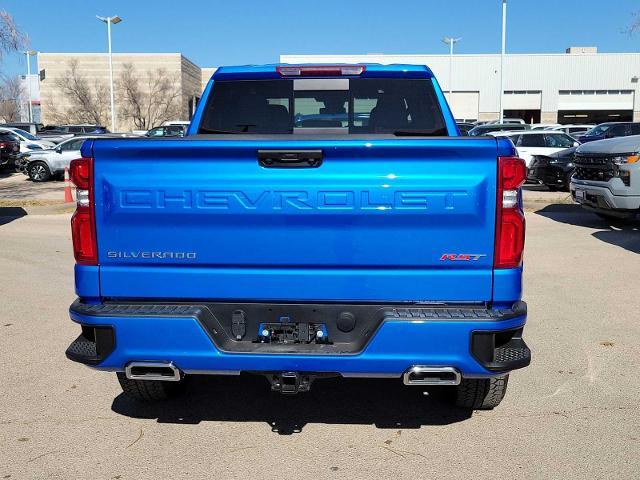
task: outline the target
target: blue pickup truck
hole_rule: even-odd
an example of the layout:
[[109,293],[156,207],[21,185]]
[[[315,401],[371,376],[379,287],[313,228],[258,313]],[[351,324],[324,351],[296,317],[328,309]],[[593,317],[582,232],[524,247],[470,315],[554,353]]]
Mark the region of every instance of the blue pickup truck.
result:
[[219,68],[210,80],[185,137],[160,139],[95,139],[82,145],[82,158],[71,162],[71,178],[77,189],[77,209],[72,220],[77,300],[70,306],[70,316],[82,332],[65,353],[70,359],[104,371],[115,372],[125,393],[141,401],[161,400],[184,391],[185,378],[195,375],[264,374],[274,391],[292,394],[309,390],[314,380],[333,376],[401,379],[407,385],[441,385],[447,387],[456,406],[491,410],[505,395],[509,371],[529,365],[531,354],[522,337],[528,310],[520,298],[525,225],[520,188],[527,173],[508,138],[460,137],[453,116],[431,71],[423,65],[274,65]]

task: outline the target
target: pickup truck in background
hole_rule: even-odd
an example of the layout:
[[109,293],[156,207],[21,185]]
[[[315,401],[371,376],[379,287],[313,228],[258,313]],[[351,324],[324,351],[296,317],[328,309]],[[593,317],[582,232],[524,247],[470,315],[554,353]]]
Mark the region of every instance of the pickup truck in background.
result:
[[576,150],[574,163],[575,168],[571,181],[570,189],[574,200],[590,211],[607,218],[616,218],[626,220],[633,220],[640,211],[640,135],[635,135],[592,142],[582,145]]
[[531,353],[522,337],[527,314],[522,295],[522,261],[525,227],[520,188],[527,172],[508,138],[461,137],[434,74],[424,65],[277,65],[219,68],[210,80],[185,138],[88,140],[82,147],[82,158],[71,162],[71,178],[77,189],[77,209],[72,220],[77,300],[70,306],[70,316],[82,332],[66,351],[68,358],[104,371],[115,372],[125,393],[142,401],[160,400],[182,392],[188,375],[262,374],[269,380],[272,390],[288,394],[307,391],[315,379],[333,376],[402,379],[406,385],[439,385],[448,387],[457,406],[490,410],[505,396],[509,371],[529,365]]

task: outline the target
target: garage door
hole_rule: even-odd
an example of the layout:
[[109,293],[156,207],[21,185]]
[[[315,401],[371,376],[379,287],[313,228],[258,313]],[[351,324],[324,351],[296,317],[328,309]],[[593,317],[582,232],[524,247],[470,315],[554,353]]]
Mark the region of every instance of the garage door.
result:
[[633,110],[634,102],[634,94],[633,90],[563,90],[559,92],[559,110]]
[[456,119],[465,120],[477,120],[479,117],[479,92],[453,92],[452,98],[450,102],[450,106]]
[[504,110],[541,110],[541,91],[505,91],[504,100]]

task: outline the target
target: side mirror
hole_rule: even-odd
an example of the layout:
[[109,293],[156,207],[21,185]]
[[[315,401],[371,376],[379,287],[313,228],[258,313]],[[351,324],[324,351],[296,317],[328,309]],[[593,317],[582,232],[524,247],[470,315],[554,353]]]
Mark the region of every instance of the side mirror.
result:
[[55,149],[56,153],[57,153],[61,154],[62,152],[62,147],[58,146]]
[[580,144],[580,142],[576,141],[573,142],[573,147],[578,147]]

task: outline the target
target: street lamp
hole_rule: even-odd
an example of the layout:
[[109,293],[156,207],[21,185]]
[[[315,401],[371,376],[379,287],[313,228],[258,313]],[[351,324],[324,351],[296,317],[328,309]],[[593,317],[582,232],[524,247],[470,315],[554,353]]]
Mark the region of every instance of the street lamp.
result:
[[503,101],[504,91],[504,65],[505,61],[506,41],[506,26],[507,4],[507,0],[502,0],[502,43],[500,63],[501,64],[500,71],[500,82],[499,105],[499,118],[498,122],[502,123],[504,115]]
[[112,53],[111,26],[121,22],[123,20],[118,16],[108,17],[104,17],[96,15],[99,20],[107,24],[108,44],[109,71],[110,81],[110,93],[111,115],[111,131],[116,132],[115,110],[114,101],[114,87],[113,76]]
[[453,79],[452,75],[453,69],[453,56],[454,44],[462,40],[462,38],[444,37],[442,40],[442,42],[449,45],[450,47],[449,71],[449,102],[453,101],[452,100],[452,87]]
[[29,123],[33,122],[32,98],[31,78],[30,67],[30,57],[38,54],[33,50],[29,50],[24,52],[26,57],[27,65],[27,75],[26,80],[27,78],[28,96],[28,107]]

